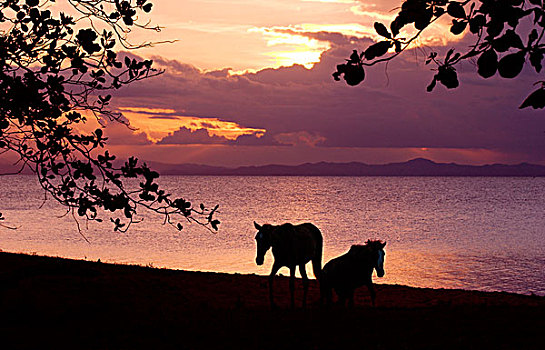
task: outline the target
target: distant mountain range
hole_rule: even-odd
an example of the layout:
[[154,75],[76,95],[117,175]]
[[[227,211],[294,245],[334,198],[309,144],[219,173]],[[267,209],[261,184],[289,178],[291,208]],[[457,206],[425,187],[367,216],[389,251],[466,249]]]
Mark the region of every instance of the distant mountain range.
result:
[[258,176],[514,176],[541,177],[545,176],[545,166],[526,163],[514,165],[495,164],[478,166],[466,165],[461,165],[453,163],[438,163],[422,158],[418,158],[406,162],[377,165],[372,165],[358,162],[342,163],[323,162],[315,163],[307,163],[295,166],[283,165],[248,166],[233,168],[188,164],[171,165],[162,163],[147,162],[150,167],[164,175],[193,175]]
[[[453,163],[438,163],[422,158],[418,158],[405,162],[374,165],[357,162],[341,163],[328,162],[308,163],[294,166],[283,165],[248,166],[233,168],[191,164],[169,164],[145,161],[151,168],[164,175],[212,175],[235,176],[500,176],[505,177],[509,176],[522,177],[545,177],[545,166],[526,163],[514,165],[495,164],[478,166],[466,165],[461,165]],[[0,173],[7,173],[19,170],[15,166],[0,162]],[[29,174],[29,170],[25,170],[23,174]]]

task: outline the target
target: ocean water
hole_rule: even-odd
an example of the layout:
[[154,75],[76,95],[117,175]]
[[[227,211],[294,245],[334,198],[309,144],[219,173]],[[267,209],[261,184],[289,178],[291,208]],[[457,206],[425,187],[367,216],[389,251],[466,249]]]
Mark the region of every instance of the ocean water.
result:
[[[312,222],[321,230],[324,237],[324,262],[347,251],[352,244],[364,243],[369,238],[387,240],[385,268],[386,274],[383,278],[374,277],[374,282],[438,288],[454,288],[545,295],[545,178],[377,177],[251,177],[161,176],[160,183],[172,193],[197,203],[202,202],[210,206],[219,204],[220,231],[214,234],[197,225],[186,224],[182,233],[163,223],[162,217],[142,212],[143,221],[125,233],[113,232],[111,223],[79,222],[89,243],[78,233],[74,219],[60,206],[51,200],[44,201],[44,194],[32,176],[1,176],[0,181],[0,210],[6,219],[4,225],[17,226],[17,231],[0,227],[0,249],[9,252],[21,252],[109,262],[126,263],[179,269],[267,275],[272,264],[272,254],[268,252],[263,266],[255,266],[254,222],[271,224]],[[284,267],[279,273],[287,275],[289,271]]]

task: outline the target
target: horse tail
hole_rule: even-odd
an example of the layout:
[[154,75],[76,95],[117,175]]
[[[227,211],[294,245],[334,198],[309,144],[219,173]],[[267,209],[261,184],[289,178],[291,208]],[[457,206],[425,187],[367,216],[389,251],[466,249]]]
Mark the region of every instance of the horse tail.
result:
[[322,265],[323,243],[323,239],[320,231],[316,228],[317,233],[316,234],[316,249],[314,257],[312,258],[312,262],[313,272],[315,276],[319,283],[321,281],[322,271]]

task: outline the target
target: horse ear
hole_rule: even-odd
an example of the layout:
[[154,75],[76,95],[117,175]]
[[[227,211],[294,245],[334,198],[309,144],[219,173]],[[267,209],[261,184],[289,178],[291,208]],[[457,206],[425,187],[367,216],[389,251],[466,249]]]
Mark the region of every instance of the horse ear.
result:
[[261,230],[262,226],[261,226],[254,221],[254,225],[257,230]]
[[387,242],[386,241],[382,244],[382,248],[384,248]]

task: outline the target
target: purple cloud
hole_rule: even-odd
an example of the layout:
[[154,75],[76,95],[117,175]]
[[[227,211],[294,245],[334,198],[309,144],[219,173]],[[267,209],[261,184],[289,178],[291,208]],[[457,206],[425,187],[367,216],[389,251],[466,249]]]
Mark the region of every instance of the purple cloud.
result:
[[[424,58],[419,49],[405,53],[388,64],[366,68],[366,79],[362,85],[351,87],[333,80],[331,75],[336,65],[343,62],[353,49],[366,47],[365,38],[356,43],[336,33],[304,33],[330,39],[333,47],[322,54],[320,62],[310,69],[297,65],[232,76],[221,70],[212,74],[203,72],[189,65],[170,60],[154,59],[167,70],[163,75],[121,90],[116,101],[119,105],[184,110],[187,115],[210,116],[268,130],[263,138],[242,137],[225,145],[242,144],[257,146],[280,145],[283,135],[318,135],[321,141],[309,144],[319,148],[434,149],[476,149],[509,155],[510,159],[524,161],[545,162],[545,120],[541,111],[517,110],[520,103],[531,90],[531,85],[538,77],[527,70],[518,79],[507,80],[496,77],[486,80],[476,75],[476,67],[466,64],[458,69],[461,87],[452,91],[438,85],[433,93],[427,93],[426,88],[434,74],[430,67],[422,64]],[[182,137],[206,139],[202,134],[192,135],[186,130],[160,142],[183,143]],[[449,48],[437,48],[442,56]]]
[[223,144],[228,142],[227,138],[216,136],[210,136],[206,130],[204,129],[191,130],[183,127],[168,136],[157,142],[157,144]]

